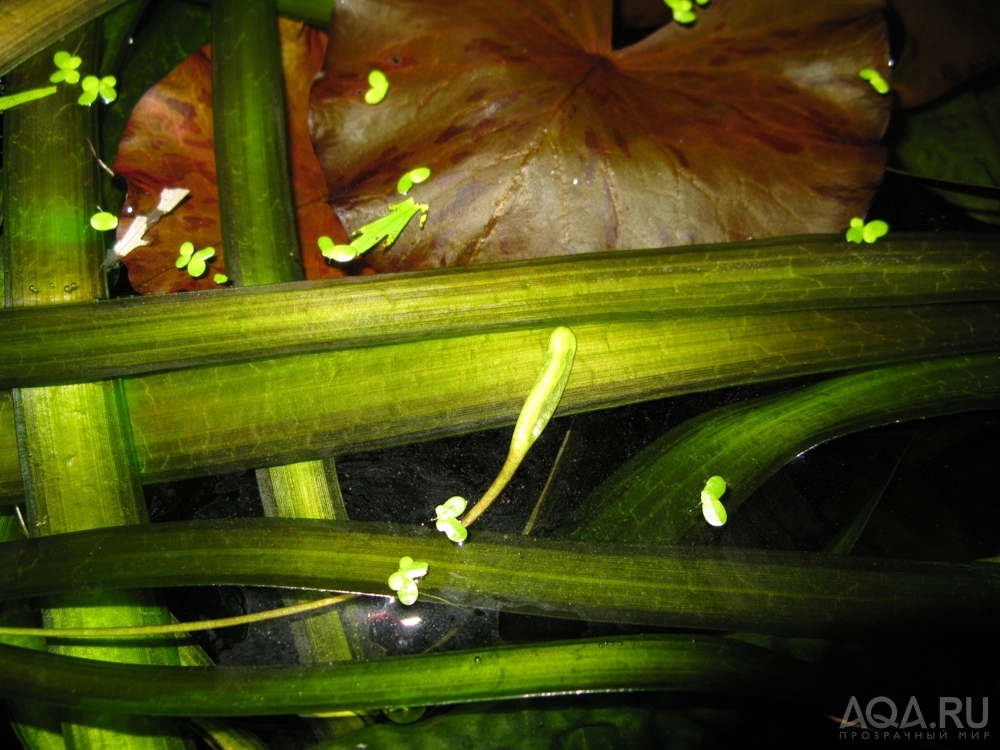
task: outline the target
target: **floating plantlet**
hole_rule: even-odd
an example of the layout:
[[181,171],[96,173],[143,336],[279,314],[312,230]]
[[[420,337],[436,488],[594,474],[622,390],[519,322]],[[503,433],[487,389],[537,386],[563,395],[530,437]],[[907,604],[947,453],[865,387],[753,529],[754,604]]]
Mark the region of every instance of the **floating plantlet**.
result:
[[436,507],[436,530],[443,532],[452,541],[460,544],[466,540],[468,532],[465,526],[458,518],[466,510],[467,502],[465,498],[458,496],[454,496],[443,504]]
[[889,227],[887,223],[880,220],[876,220],[866,223],[859,217],[855,217],[850,220],[850,228],[845,235],[848,242],[861,243],[873,243],[881,237],[887,234]]
[[84,78],[81,85],[83,92],[78,99],[79,105],[90,106],[100,96],[105,104],[112,102],[118,97],[115,88],[117,81],[115,77],[110,75],[99,79],[98,77],[90,75]]
[[548,423],[562,396],[572,368],[576,350],[576,337],[571,329],[561,326],[552,331],[540,372],[523,406],[517,421],[507,457],[498,475],[490,487],[462,521],[465,527],[471,525],[492,503],[509,482],[530,448]]
[[336,262],[348,262],[354,259],[358,253],[356,249],[350,245],[337,245],[329,236],[320,236],[317,241],[318,246],[323,256]]
[[415,203],[411,197],[404,201],[388,207],[388,214],[364,226],[355,233],[356,237],[347,245],[337,245],[328,237],[319,237],[318,244],[324,257],[339,262],[346,262],[369,250],[384,241],[385,248],[391,246],[416,214],[421,213],[420,227],[424,227],[429,205]]
[[375,69],[370,72],[368,78],[368,82],[371,88],[366,92],[364,97],[366,102],[371,105],[379,104],[385,98],[389,85],[388,79],[382,71]]
[[117,228],[119,222],[118,217],[108,212],[100,211],[91,216],[90,221],[90,225],[95,229],[99,231],[108,231]]
[[180,254],[174,265],[179,269],[186,268],[191,277],[196,278],[204,274],[207,269],[206,261],[215,255],[215,251],[213,247],[209,247],[196,251],[192,242],[184,242],[180,248]]
[[391,590],[395,591],[400,602],[405,605],[411,605],[416,602],[418,595],[417,579],[426,575],[428,571],[428,563],[414,561],[412,557],[405,556],[399,559],[399,569],[388,577],[388,584]]
[[884,95],[889,93],[890,87],[888,83],[881,75],[878,71],[870,67],[866,67],[859,71],[860,78],[869,82],[872,87],[880,94]]
[[423,182],[429,178],[431,174],[431,170],[426,167],[418,167],[402,175],[397,184],[397,191],[403,195],[407,194],[414,184],[418,184]]
[[[671,9],[673,20],[681,24],[693,24],[697,19],[694,9],[694,3],[690,0],[664,0],[665,4]],[[706,6],[710,0],[696,0],[697,4],[701,6]]]
[[54,54],[53,61],[58,68],[50,77],[50,82],[54,83],[65,82],[69,84],[76,84],[80,79],[80,74],[77,69],[82,63],[82,58],[74,55],[64,50],[60,50]]
[[229,280],[227,275],[221,273],[217,273],[212,277],[215,284],[222,285],[227,284]]
[[720,527],[727,522],[727,513],[719,498],[726,492],[727,484],[721,476],[713,476],[707,482],[701,493],[701,503],[703,516],[710,525]]

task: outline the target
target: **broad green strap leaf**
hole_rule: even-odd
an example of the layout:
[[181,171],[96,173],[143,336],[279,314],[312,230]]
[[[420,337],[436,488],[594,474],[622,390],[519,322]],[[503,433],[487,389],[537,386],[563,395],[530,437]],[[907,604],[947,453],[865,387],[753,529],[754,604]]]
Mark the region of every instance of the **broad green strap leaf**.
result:
[[236,716],[402,707],[565,693],[635,690],[662,690],[784,697],[834,710],[844,706],[837,693],[846,689],[828,672],[756,647],[723,639],[685,636],[631,637],[395,657],[376,661],[325,665],[259,668],[137,667],[64,657],[0,645],[0,665],[5,675],[0,694],[42,699],[66,705],[126,713],[152,713],[169,716]]
[[995,237],[962,238],[915,235],[862,247],[845,244],[843,237],[812,236],[674,250],[644,250],[429,272],[192,293],[179,298],[161,295],[78,305],[0,312],[0,386],[30,385],[81,380],[324,349],[336,349],[525,327],[549,328],[595,321],[650,320],[681,317],[1000,299],[1000,245]]
[[922,361],[847,375],[781,395],[713,410],[674,428],[618,470],[593,493],[578,510],[573,538],[609,542],[674,544],[711,541],[711,533],[695,508],[701,487],[710,476],[720,474],[728,485],[723,502],[730,516],[771,474],[803,451],[832,438],[888,423],[1000,406],[1000,352]]
[[[513,424],[545,346],[549,329],[501,332],[283,358],[126,379],[126,392],[141,474],[146,482],[296,462],[333,454]],[[667,321],[616,322],[573,325],[578,341],[576,363],[557,415],[742,383],[954,353],[1000,348],[1000,310],[993,306],[972,304],[805,312],[708,318],[682,317]],[[0,451],[0,497],[12,498],[20,494],[16,454]],[[0,443],[10,445],[13,417],[0,397]]]
[[981,564],[948,564],[770,551],[635,547],[547,541],[475,531],[460,549],[431,528],[302,519],[241,519],[144,525],[125,529],[96,530],[0,545],[0,600],[88,586],[131,587],[221,584],[287,586],[392,595],[386,582],[405,555],[428,565],[428,574],[420,579],[420,598],[459,605],[591,620],[827,637],[865,636],[947,628],[974,630],[987,627],[1000,612],[1000,568]]

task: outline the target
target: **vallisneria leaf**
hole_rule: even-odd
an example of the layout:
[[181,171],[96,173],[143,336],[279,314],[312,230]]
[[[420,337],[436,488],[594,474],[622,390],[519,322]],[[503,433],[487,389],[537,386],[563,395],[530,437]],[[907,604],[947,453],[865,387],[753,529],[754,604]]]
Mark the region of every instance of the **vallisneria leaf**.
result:
[[[1000,406],[1000,354],[977,354],[909,363],[845,375],[782,395],[721,408],[694,418],[665,434],[609,478],[577,509],[573,538],[601,541],[674,544],[708,541],[709,531],[691,511],[692,496],[701,490],[705,474],[718,471],[729,484],[725,502],[731,513],[776,470],[802,452],[833,437],[904,420]],[[719,498],[716,486],[710,494]]]
[[507,457],[497,477],[481,498],[462,520],[463,527],[467,527],[485,511],[509,482],[518,467],[531,447],[547,425],[562,397],[571,373],[577,349],[577,338],[572,330],[564,326],[559,326],[551,332],[540,371],[522,407],[516,423]]
[[463,547],[445,543],[434,530],[396,525],[295,519],[235,519],[155,524],[97,530],[0,544],[0,599],[48,594],[80,587],[125,588],[219,584],[285,586],[359,592],[386,597],[387,576],[395,570],[411,581],[420,577],[420,595],[467,607],[484,607],[579,619],[824,637],[935,632],[986,631],[993,616],[1000,616],[1000,566],[972,563],[920,562],[752,549],[728,550],[600,545],[479,532]]

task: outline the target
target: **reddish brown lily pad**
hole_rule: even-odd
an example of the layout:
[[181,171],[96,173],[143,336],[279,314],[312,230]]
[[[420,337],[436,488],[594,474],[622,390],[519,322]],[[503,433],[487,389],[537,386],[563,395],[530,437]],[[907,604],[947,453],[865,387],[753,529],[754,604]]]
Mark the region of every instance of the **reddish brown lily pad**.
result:
[[[155,206],[162,187],[185,187],[191,194],[176,210],[160,219],[145,235],[150,245],[135,249],[124,258],[133,287],[144,294],[215,288],[214,273],[224,273],[213,138],[210,48],[206,46],[183,62],[138,102],[129,121],[113,169],[128,181],[128,195],[117,236],[124,236],[134,215],[146,213]],[[347,239],[342,226],[325,201],[326,184],[313,151],[307,128],[309,87],[325,56],[326,34],[282,18],[280,25],[289,117],[289,133],[296,214],[306,276],[312,278],[344,275],[342,270],[330,266],[320,254],[316,242],[324,233],[341,242]],[[217,251],[206,273],[196,279],[174,265],[182,242],[191,241],[198,249],[212,245]]]
[[[351,232],[380,216],[398,199],[394,189],[399,175],[416,166],[429,166],[433,176],[410,193],[417,202],[430,204],[430,216],[422,231],[413,221],[392,248],[369,251],[367,261],[380,270],[431,267],[613,249],[728,241],[810,232],[843,231],[852,216],[863,214],[884,169],[884,151],[877,143],[887,124],[889,102],[858,77],[859,69],[872,66],[888,76],[888,46],[878,0],[809,4],[798,0],[712,0],[691,29],[672,22],[633,47],[611,50],[611,3],[606,0],[509,1],[357,0],[335,6],[324,76],[313,85],[310,125],[334,209]],[[364,101],[369,71],[381,69],[389,79],[388,96],[374,107]]]

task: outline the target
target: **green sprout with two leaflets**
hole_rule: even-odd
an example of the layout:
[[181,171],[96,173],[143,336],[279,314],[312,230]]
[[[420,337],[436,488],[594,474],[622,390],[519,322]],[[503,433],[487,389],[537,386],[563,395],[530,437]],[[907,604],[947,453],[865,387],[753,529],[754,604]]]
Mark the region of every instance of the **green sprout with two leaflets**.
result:
[[49,78],[50,82],[55,83],[65,82],[69,84],[76,84],[80,79],[80,74],[77,69],[82,63],[82,58],[74,55],[64,50],[55,53],[53,60],[58,69]]
[[370,88],[364,95],[366,103],[373,105],[380,103],[385,97],[389,87],[388,79],[382,71],[375,69],[369,73],[368,80]]
[[[697,19],[693,0],[664,0],[666,6],[670,8],[674,21],[681,24],[693,24]],[[708,4],[709,0],[695,0],[699,6],[704,6]]]
[[90,217],[90,225],[95,229],[99,231],[108,231],[117,228],[119,221],[118,217],[106,211],[99,211]]
[[850,228],[846,233],[846,241],[856,243],[874,243],[878,239],[888,233],[889,227],[887,223],[881,220],[874,220],[867,223],[860,217],[855,217],[850,220]]
[[[91,106],[99,97],[107,104],[117,99],[116,80],[114,76],[97,77],[89,74],[83,80],[81,85],[83,92],[77,100],[80,105]],[[54,53],[53,60],[57,70],[50,75],[49,81],[54,84],[63,83],[73,85],[80,82],[81,76],[78,69],[82,63],[82,58],[63,50]],[[56,93],[58,87],[54,85],[0,97],[0,111],[28,102],[46,97]]]
[[494,481],[474,507],[463,518],[459,518],[466,508],[467,502],[464,497],[454,496],[436,508],[436,528],[457,544],[462,544],[468,537],[467,528],[490,506],[510,481],[529,450],[547,425],[562,397],[571,372],[576,350],[576,336],[570,328],[559,326],[551,332],[540,372],[523,405],[516,423],[507,457]]
[[207,269],[207,261],[215,255],[215,250],[212,246],[196,251],[193,242],[187,241],[181,244],[179,252],[179,256],[175,263],[176,268],[181,269],[185,269],[193,279],[199,277],[205,273]]
[[428,562],[415,561],[411,556],[403,556],[399,561],[399,569],[388,577],[389,588],[397,592],[397,597],[402,604],[409,606],[416,602],[418,595],[417,579],[426,575],[428,571]]
[[79,104],[87,106],[91,105],[99,96],[103,100],[105,104],[112,102],[118,97],[115,88],[117,81],[114,76],[105,76],[99,79],[97,76],[89,75],[82,80],[81,87],[84,91],[78,99]]
[[721,476],[716,475],[709,479],[701,493],[701,505],[704,518],[712,526],[721,527],[727,522],[727,513],[720,500],[727,488],[727,484]]
[[859,71],[859,77],[868,82],[877,93],[884,95],[888,94],[890,90],[889,84],[881,75],[878,71],[870,67],[866,67]]
[[[427,204],[416,203],[411,197],[404,201],[388,206],[388,214],[365,225],[355,232],[355,238],[348,244],[335,244],[329,236],[321,236],[318,240],[318,245],[324,257],[337,262],[349,262],[359,255],[384,242],[385,247],[390,247],[398,238],[413,217],[419,213],[421,217],[419,223],[420,228],[424,227],[429,209]],[[428,167],[418,167],[404,174],[397,183],[397,191],[402,195],[406,195],[413,186],[427,180],[432,173]]]

